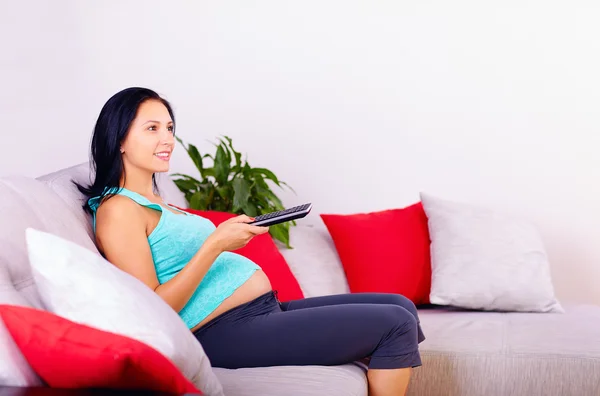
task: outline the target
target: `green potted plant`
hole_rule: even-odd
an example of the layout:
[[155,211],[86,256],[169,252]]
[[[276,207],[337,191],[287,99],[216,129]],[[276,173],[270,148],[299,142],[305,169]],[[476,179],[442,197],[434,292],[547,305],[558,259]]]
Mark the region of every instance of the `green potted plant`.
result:
[[[253,217],[275,211],[284,209],[282,202],[269,185],[269,181],[281,188],[285,186],[294,191],[291,187],[281,180],[270,170],[262,168],[251,167],[246,159],[242,160],[242,154],[233,148],[232,139],[227,136],[223,136],[216,145],[216,154],[201,154],[194,144],[185,144],[179,137],[175,138],[185,149],[199,173],[199,177],[176,173],[171,175],[179,190],[183,192],[190,208],[200,210],[210,210],[240,214],[244,214]],[[295,220],[271,226],[269,230],[272,237],[281,242],[288,248],[292,248],[289,243],[289,227],[296,224]],[[211,166],[207,166],[204,161],[208,157],[212,162]]]

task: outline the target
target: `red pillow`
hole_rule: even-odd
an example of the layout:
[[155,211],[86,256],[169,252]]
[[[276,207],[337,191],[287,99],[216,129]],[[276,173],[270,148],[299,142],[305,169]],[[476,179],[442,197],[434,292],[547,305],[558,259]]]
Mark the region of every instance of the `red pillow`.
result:
[[[305,298],[297,280],[291,271],[285,259],[277,247],[270,234],[266,233],[255,237],[245,246],[234,252],[251,260],[261,267],[269,279],[274,290],[277,290],[278,299],[283,302],[298,299]],[[238,215],[226,212],[194,210],[195,209],[179,208],[185,211],[208,219],[213,222],[216,226],[225,221]]]
[[320,214],[333,240],[345,271],[351,292],[377,292],[402,294],[416,304],[428,304],[431,285],[430,242],[427,217],[420,202],[402,209],[393,209],[376,212],[347,215],[331,214]]
[[0,305],[0,315],[13,339],[32,368],[48,386],[55,388],[96,388],[142,390],[176,393],[190,393],[203,394],[190,381],[185,378],[172,362],[150,346],[133,339],[73,322],[50,312],[27,307],[8,305]]

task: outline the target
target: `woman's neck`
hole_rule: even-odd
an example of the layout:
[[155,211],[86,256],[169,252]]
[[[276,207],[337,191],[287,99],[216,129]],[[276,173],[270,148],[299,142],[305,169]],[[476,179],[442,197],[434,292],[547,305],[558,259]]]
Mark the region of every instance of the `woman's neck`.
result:
[[126,178],[121,176],[120,186],[137,193],[149,199],[155,198],[154,190],[153,187],[152,174],[140,174],[129,172]]

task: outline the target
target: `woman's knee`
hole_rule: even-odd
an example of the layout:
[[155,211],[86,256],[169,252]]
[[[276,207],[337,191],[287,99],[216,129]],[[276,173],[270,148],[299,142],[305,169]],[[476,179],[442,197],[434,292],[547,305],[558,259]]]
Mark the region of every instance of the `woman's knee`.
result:
[[386,314],[382,315],[385,319],[385,326],[389,332],[409,332],[418,328],[418,321],[414,314],[402,306],[394,304],[389,304],[382,308]]
[[376,349],[371,356],[371,360],[369,364],[369,369],[392,369],[414,367],[421,365],[420,357],[418,349],[419,339],[419,326],[414,315],[406,309],[398,305],[389,304],[385,306],[387,318],[392,321],[386,324],[381,340]]
[[401,325],[407,326],[412,329],[417,329],[419,323],[418,318],[416,313],[416,309],[414,309],[414,312],[407,308],[408,307],[401,306],[398,313]]
[[404,296],[400,294],[389,294],[388,296],[389,302],[387,303],[399,306],[403,308],[412,314],[418,322],[418,313],[417,309],[415,305],[411,300]]

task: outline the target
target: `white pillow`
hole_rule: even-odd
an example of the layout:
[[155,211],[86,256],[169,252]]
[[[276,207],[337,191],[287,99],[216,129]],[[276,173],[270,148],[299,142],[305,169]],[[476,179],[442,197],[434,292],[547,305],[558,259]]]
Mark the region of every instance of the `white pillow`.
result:
[[222,386],[213,372],[208,358],[199,342],[174,310],[152,290],[136,278],[119,269],[97,254],[81,246],[49,233],[27,228],[26,237],[28,252],[34,278],[45,306],[53,313],[73,321],[129,337],[145,343],[156,349],[173,362],[185,376],[207,395],[223,395]]
[[444,200],[421,192],[421,199],[428,221],[431,244],[431,254],[432,276],[430,299],[431,303],[441,305],[449,305],[471,309],[502,311],[539,312],[565,312],[555,297],[547,256],[540,236],[533,226],[526,222],[492,210],[472,205]]

